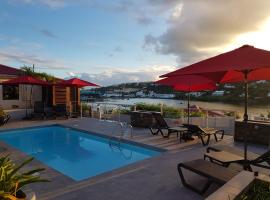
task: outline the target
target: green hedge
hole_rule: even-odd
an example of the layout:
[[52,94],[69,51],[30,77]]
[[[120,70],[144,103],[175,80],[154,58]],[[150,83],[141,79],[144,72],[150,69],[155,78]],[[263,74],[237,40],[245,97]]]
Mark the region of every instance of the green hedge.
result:
[[251,186],[242,194],[236,197],[235,200],[269,200],[270,198],[270,183],[261,180],[255,179]]
[[[163,113],[164,117],[169,118],[178,118],[183,117],[181,116],[187,117],[187,112],[184,112],[184,109],[171,106],[168,106],[164,104],[163,107]],[[136,106],[136,110],[140,110],[151,111],[160,112],[161,110],[161,104],[151,104],[141,103],[137,103]],[[190,112],[190,116],[193,117],[201,117],[206,115],[202,112]],[[134,106],[132,106],[131,110],[134,110]]]

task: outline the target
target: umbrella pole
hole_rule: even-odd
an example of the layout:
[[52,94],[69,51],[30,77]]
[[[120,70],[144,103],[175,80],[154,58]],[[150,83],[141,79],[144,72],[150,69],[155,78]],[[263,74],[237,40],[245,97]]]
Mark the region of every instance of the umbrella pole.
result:
[[189,88],[188,95],[188,126],[190,123],[190,90]]
[[28,116],[27,103],[27,87],[28,86],[24,85],[25,89],[25,96],[26,94],[25,99],[25,118],[26,120]]
[[247,111],[248,103],[248,80],[247,82],[248,71],[246,70],[244,71],[244,75],[245,81],[244,79],[245,89],[245,103],[244,118],[244,122],[246,131],[247,131],[244,136],[244,157],[246,161],[247,159],[247,151],[248,133],[247,135],[248,129],[248,115]]
[[78,88],[74,87],[75,91],[74,89],[75,97],[75,102],[74,107],[75,105],[74,109],[74,113],[76,114],[77,104],[77,89]]

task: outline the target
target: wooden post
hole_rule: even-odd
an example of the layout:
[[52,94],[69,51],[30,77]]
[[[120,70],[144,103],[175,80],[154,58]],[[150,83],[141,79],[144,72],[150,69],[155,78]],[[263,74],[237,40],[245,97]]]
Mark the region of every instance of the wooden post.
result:
[[52,90],[53,102],[53,106],[57,105],[56,104],[56,95],[55,86],[52,86]]

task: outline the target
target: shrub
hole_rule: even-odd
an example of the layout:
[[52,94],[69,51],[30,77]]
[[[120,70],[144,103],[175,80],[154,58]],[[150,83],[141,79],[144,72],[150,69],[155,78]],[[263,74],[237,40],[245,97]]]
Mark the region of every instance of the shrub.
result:
[[[200,111],[195,111],[197,112],[190,112],[190,117],[204,117],[205,115],[206,114]],[[188,116],[188,114],[187,112],[185,116]]]
[[12,200],[16,199],[18,198],[14,198],[18,196],[18,192],[21,192],[21,189],[25,186],[32,183],[41,182],[48,182],[48,180],[44,179],[42,179],[38,176],[34,174],[44,170],[43,168],[40,168],[24,172],[19,173],[19,169],[20,170],[26,165],[30,163],[33,159],[34,158],[30,158],[17,165],[8,157],[10,156],[0,157],[0,178],[1,176],[0,183],[0,199],[8,200]]
[[83,103],[81,104],[82,108],[82,112],[85,113],[90,110],[88,109],[90,108],[89,105],[85,104],[87,103]]
[[0,106],[0,117],[5,117],[6,115],[6,114],[2,108]]
[[270,183],[261,180],[255,179],[249,188],[241,194],[234,199],[236,200],[265,200],[270,199]]
[[[164,105],[163,106],[163,113],[164,117],[169,118],[179,118],[183,116],[186,117],[188,116],[188,112],[184,111],[183,110],[182,108],[178,108],[170,106]],[[156,112],[160,112],[161,110],[161,104],[153,104],[140,103],[136,104],[136,109],[139,110],[152,111]],[[194,112],[190,112],[190,117],[204,117],[205,115],[205,113],[201,111],[192,111]],[[132,110],[134,110],[134,106],[133,105]]]
[[120,114],[130,114],[130,110],[128,109],[120,109]]

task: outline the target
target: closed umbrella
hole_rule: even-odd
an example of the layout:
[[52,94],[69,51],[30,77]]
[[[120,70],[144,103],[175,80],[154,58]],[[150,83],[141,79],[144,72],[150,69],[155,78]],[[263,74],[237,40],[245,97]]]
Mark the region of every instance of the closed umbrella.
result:
[[188,92],[188,124],[190,124],[190,92],[195,92],[209,90],[215,90],[216,88],[216,84],[211,80],[203,76],[197,75],[179,75],[181,76],[177,76],[169,77],[155,82],[158,84],[159,84],[171,86],[176,90],[186,92]]
[[[253,47],[254,46],[244,45],[244,46],[228,52],[215,56],[180,69],[161,76],[166,77],[181,75],[186,74],[199,74],[209,78],[216,82],[222,83],[239,82],[244,82],[245,86],[245,99],[244,120],[247,129],[248,116],[247,112],[248,94],[248,82],[251,81],[266,80],[270,80],[270,51]],[[245,133],[244,142],[244,156],[247,160],[247,136]]]
[[[19,77],[11,79],[7,81],[2,82],[1,84],[6,85],[21,85],[19,84],[28,85],[38,85],[45,86],[49,85],[49,83],[36,78],[31,76],[19,76]],[[27,96],[26,97],[26,118],[28,118],[28,113]],[[27,93],[27,88],[26,91]]]

